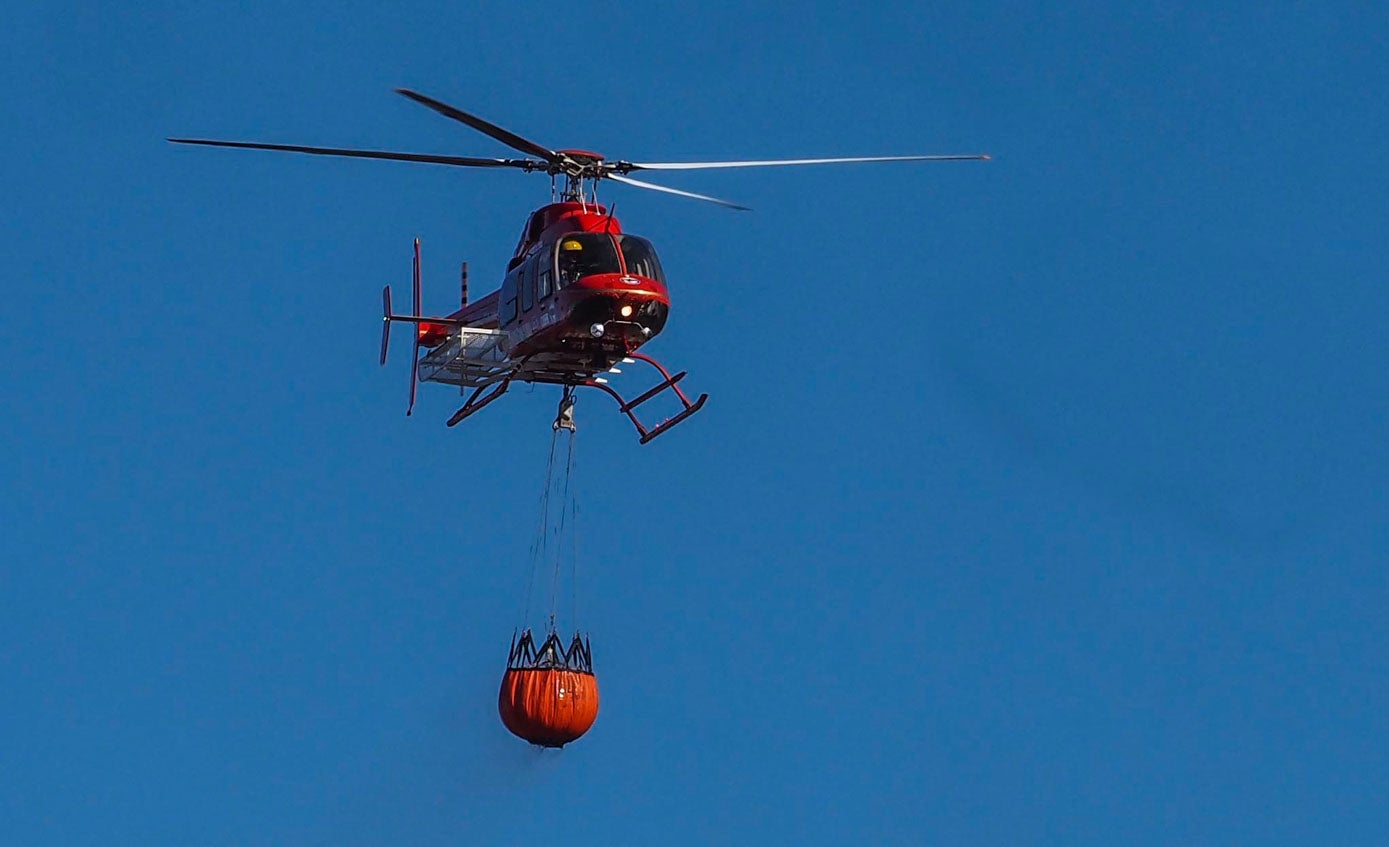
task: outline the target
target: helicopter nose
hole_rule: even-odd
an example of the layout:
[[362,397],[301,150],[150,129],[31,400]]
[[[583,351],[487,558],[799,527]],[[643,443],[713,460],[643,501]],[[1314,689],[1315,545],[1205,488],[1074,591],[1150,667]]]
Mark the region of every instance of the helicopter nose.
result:
[[669,314],[669,305],[658,297],[645,292],[645,294],[596,294],[577,302],[571,312],[571,318],[575,326],[587,328],[597,325],[605,326],[611,331],[616,326],[622,326],[635,333],[640,333],[645,337],[650,337],[663,329]]

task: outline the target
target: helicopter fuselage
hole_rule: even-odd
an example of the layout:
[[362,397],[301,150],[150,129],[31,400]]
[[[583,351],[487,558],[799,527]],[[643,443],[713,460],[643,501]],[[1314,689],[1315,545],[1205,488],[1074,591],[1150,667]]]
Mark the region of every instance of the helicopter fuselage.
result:
[[[654,337],[664,328],[670,309],[669,293],[653,247],[648,240],[624,233],[618,220],[601,206],[576,202],[552,203],[531,213],[500,289],[447,317],[472,327],[504,331],[506,352],[513,361],[542,356],[553,370],[585,377],[607,369]],[[449,325],[424,323],[419,328],[421,345],[431,347],[446,340]]]

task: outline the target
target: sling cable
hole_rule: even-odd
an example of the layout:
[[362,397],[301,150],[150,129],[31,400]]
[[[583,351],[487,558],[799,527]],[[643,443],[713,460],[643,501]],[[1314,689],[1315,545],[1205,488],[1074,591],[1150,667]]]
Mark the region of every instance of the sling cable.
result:
[[[558,748],[584,735],[597,718],[599,695],[588,637],[577,631],[577,500],[573,482],[575,463],[574,387],[565,386],[553,432],[540,506],[539,528],[531,549],[531,567],[521,619],[528,623],[536,580],[548,578],[548,615],[543,638],[538,644],[529,624],[514,634],[499,696],[501,722],[515,735],[537,746]],[[558,618],[559,602],[566,576],[570,595],[570,621],[576,628],[567,647],[559,634]],[[562,466],[557,463],[561,442],[566,442]]]

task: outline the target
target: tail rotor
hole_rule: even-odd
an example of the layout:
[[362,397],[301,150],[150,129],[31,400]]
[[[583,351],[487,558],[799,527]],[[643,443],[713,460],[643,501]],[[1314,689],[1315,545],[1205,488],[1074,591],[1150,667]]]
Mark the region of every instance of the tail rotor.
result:
[[[383,309],[383,327],[379,362],[383,367],[387,360],[391,323],[398,321],[405,321],[418,325],[422,318],[421,255],[419,238],[415,238],[414,245],[412,283],[412,313],[407,316],[393,314],[390,285],[385,286],[382,293]],[[407,409],[407,416],[411,415],[416,401],[418,381],[418,362],[421,345],[419,330],[412,333],[414,339],[410,367],[409,403]]]

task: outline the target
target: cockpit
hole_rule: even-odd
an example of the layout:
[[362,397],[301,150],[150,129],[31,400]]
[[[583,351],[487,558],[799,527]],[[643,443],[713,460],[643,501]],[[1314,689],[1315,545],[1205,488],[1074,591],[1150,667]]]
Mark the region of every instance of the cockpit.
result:
[[582,278],[597,274],[624,273],[664,282],[664,276],[653,246],[646,238],[624,234],[590,233],[568,234],[557,243],[556,250],[559,288],[567,287]]
[[[564,235],[547,250],[533,250],[528,257],[515,261],[502,285],[499,298],[498,315],[500,324],[505,327],[557,292],[571,286],[588,277],[607,274],[640,277],[664,284],[664,275],[654,249],[648,239],[625,234],[594,232],[576,232]],[[645,326],[655,326],[657,322],[653,317]]]

